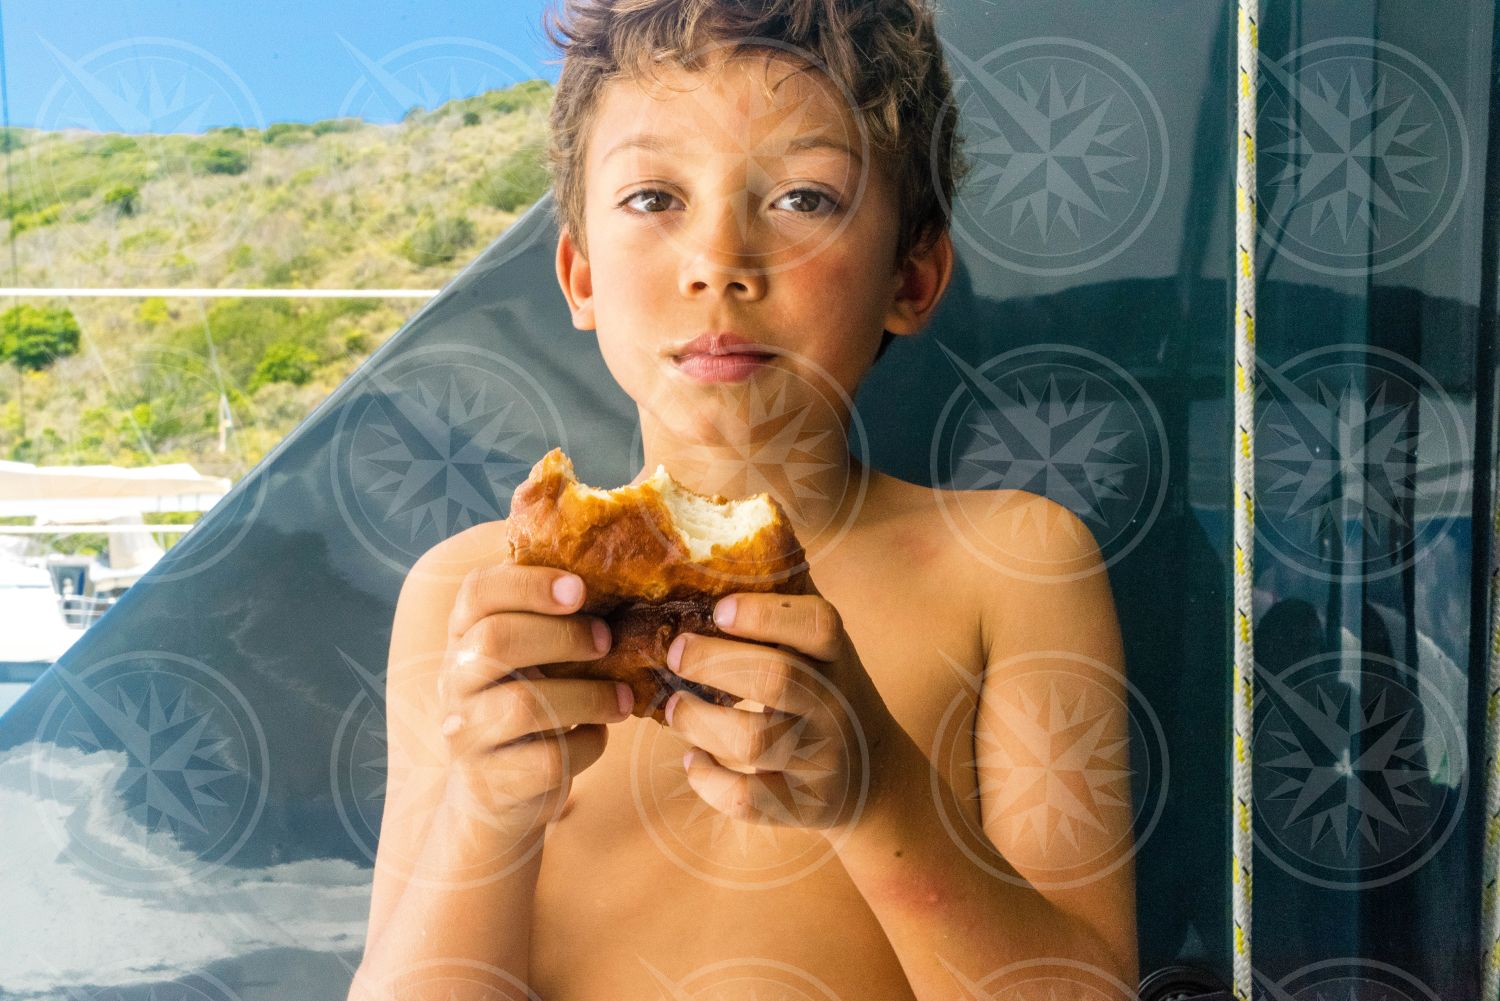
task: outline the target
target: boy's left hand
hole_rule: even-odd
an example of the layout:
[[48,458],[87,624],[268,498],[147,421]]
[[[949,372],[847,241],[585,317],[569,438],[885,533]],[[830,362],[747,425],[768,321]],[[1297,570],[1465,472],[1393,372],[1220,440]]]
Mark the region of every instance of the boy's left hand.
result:
[[[834,606],[820,595],[810,578],[808,595],[743,592],[721,598],[715,609],[715,624],[736,639],[681,633],[668,649],[668,665],[680,676],[767,707],[764,711],[718,706],[684,691],[677,695],[670,728],[692,745],[686,758],[688,783],[705,802],[727,816],[744,821],[818,830],[830,836],[854,824],[878,793],[881,777],[890,775],[881,758],[894,743],[891,737],[899,727],[860,660]],[[733,621],[720,621],[729,602],[733,602]]]

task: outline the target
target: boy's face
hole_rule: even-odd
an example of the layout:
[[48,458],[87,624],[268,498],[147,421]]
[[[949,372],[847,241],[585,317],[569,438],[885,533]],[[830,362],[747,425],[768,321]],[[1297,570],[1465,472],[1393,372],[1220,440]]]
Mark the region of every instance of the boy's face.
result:
[[[566,230],[559,241],[557,269],[578,329],[595,329],[610,373],[637,403],[708,408],[754,384],[758,389],[804,396],[810,387],[831,402],[832,380],[851,398],[880,344],[883,329],[914,334],[925,321],[925,310],[904,299],[911,291],[893,257],[899,228],[895,185],[864,140],[863,125],[828,79],[785,54],[714,57],[697,73],[662,66],[663,87],[642,80],[608,83],[586,146],[586,260]],[[674,360],[683,344],[702,333],[725,330],[777,350],[771,362],[739,382],[698,382]]]

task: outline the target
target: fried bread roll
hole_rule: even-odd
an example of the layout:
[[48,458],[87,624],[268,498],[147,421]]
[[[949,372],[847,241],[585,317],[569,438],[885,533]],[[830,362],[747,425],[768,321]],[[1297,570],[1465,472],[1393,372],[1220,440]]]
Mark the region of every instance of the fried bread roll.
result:
[[578,483],[570,459],[557,447],[540,459],[514,493],[507,526],[510,555],[516,564],[551,566],[576,573],[586,584],[583,612],[602,616],[612,629],[613,648],[598,660],[543,665],[543,676],[610,679],[627,682],[635,694],[634,714],[666,722],[661,708],[678,687],[719,705],[735,705],[738,698],[676,676],[665,665],[666,648],[680,631],[727,636],[712,623],[712,609],[721,596],[742,591],[806,594],[808,570],[803,550],[781,506],[765,492],[740,500],[700,494],[677,483],[660,464],[654,474],[639,484],[605,491]]

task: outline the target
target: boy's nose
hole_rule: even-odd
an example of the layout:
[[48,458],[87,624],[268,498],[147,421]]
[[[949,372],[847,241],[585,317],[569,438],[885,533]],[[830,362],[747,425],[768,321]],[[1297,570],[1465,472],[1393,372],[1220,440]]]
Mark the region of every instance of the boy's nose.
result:
[[684,247],[685,254],[679,273],[679,289],[684,296],[695,297],[710,293],[736,297],[743,300],[754,300],[764,296],[767,282],[767,268],[762,259],[757,256],[736,251],[699,245]]
[[681,291],[686,296],[702,295],[706,290],[753,300],[765,293],[769,258],[767,248],[759,245],[769,235],[759,231],[752,214],[757,210],[743,192],[726,192],[724,196],[705,201],[689,224],[678,231],[676,238],[682,241],[679,249],[683,255],[680,276]]
[[766,280],[766,268],[750,263],[734,263],[738,261],[753,262],[751,257],[731,257],[703,252],[690,255],[680,271],[679,289],[685,297],[695,297],[713,293],[748,301],[759,299],[765,294]]

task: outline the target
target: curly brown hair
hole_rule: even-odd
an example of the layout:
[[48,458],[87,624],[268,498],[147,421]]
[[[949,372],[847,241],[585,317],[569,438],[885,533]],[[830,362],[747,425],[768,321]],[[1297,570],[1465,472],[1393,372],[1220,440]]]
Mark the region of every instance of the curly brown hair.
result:
[[[734,51],[788,47],[808,55],[852,101],[865,126],[872,149],[890,166],[899,197],[899,228],[892,269],[915,250],[926,250],[947,228],[954,195],[971,168],[961,149],[952,84],[936,30],[931,0],[552,0],[541,21],[549,41],[563,52],[562,67],[550,111],[547,157],[554,187],[554,215],[587,257],[584,211],[586,145],[606,82],[650,79],[653,67],[665,61],[689,70],[699,70],[700,55],[716,44],[726,44]],[[894,336],[886,331],[875,360],[883,355]]]

